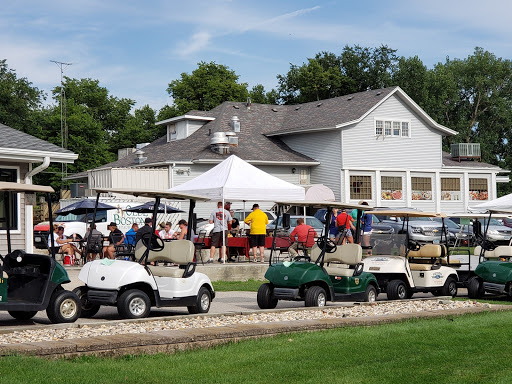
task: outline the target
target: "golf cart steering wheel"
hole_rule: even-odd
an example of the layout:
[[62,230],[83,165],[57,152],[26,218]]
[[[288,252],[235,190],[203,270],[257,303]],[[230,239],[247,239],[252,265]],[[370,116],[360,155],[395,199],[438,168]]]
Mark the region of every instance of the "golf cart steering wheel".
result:
[[421,244],[418,242],[414,240],[410,240],[409,238],[408,245],[408,249],[412,251],[417,251],[421,248]]
[[319,237],[316,242],[318,246],[320,249],[324,249],[324,245],[325,243],[325,247],[326,253],[333,253],[336,251],[337,247],[336,243],[331,239],[326,239],[322,237]]
[[144,246],[147,247],[149,241],[150,245],[149,247],[151,251],[153,251],[158,252],[163,250],[165,246],[163,240],[154,233],[148,233],[143,235],[141,240],[142,240]]

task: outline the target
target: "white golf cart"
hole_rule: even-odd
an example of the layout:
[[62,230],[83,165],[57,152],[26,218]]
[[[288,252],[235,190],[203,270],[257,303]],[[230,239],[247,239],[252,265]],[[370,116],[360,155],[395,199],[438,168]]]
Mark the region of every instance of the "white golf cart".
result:
[[[209,277],[199,272],[195,272],[196,264],[194,260],[194,245],[190,238],[192,231],[188,231],[186,240],[178,240],[164,241],[152,231],[145,234],[135,245],[135,261],[111,259],[95,260],[85,264],[80,273],[78,278],[86,284],[74,290],[82,301],[82,316],[87,317],[95,316],[101,305],[117,306],[119,315],[124,318],[141,318],[149,316],[151,306],[162,307],[187,306],[189,313],[207,313],[215,294]],[[205,201],[209,199],[199,196],[161,191],[147,190],[96,189],[98,196],[103,193],[141,196],[155,199],[153,218],[153,228],[155,228],[157,213],[161,198],[171,199],[190,200],[189,224],[192,228],[193,211],[196,200]],[[175,266],[153,265],[159,262]]]
[[[455,269],[447,266],[448,245],[443,244],[444,225],[440,235],[439,243],[431,244],[423,244],[410,240],[408,235],[409,229],[405,228],[400,240],[394,243],[392,248],[388,250],[388,254],[370,256],[363,259],[364,271],[373,273],[377,279],[379,285],[386,294],[389,300],[404,299],[411,298],[415,292],[430,292],[435,295],[456,296],[458,276]],[[390,216],[403,217],[407,225],[409,218],[428,217],[438,217],[443,218],[447,216],[443,214],[414,211],[384,211],[366,211],[367,214],[376,214]],[[446,244],[446,234],[444,238]]]

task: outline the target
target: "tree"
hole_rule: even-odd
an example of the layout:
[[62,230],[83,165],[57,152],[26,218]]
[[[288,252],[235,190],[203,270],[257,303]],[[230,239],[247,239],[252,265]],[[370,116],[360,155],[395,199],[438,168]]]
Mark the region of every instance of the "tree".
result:
[[32,134],[37,133],[35,126],[35,118],[34,114],[40,106],[44,98],[44,93],[34,86],[25,78],[18,78],[15,71],[8,68],[6,60],[0,60],[0,123],[4,124],[27,133]]
[[192,74],[182,73],[181,78],[173,81],[168,86],[167,91],[174,100],[174,104],[180,116],[191,110],[210,110],[225,101],[246,101],[249,95],[247,83],[238,83],[239,76],[227,66],[221,65],[214,62],[200,62]]

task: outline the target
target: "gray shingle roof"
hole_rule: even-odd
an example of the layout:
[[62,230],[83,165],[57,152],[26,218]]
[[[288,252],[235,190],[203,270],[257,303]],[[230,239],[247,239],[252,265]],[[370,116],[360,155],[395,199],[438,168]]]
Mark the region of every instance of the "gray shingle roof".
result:
[[69,154],[73,156],[73,152],[38,138],[2,124],[0,124],[0,147],[7,148],[14,148],[18,149],[38,151]]
[[443,166],[448,167],[454,167],[475,168],[479,168],[494,169],[498,170],[501,169],[500,167],[495,165],[483,162],[479,162],[478,160],[464,160],[460,161],[452,159],[451,154],[443,151],[442,154],[442,158]]

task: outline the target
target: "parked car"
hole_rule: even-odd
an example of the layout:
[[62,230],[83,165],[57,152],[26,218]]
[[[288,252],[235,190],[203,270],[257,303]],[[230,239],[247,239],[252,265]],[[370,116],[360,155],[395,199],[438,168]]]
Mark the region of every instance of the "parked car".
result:
[[[235,210],[233,216],[235,218],[239,220],[240,226],[241,231],[250,229],[250,225],[245,224],[244,219],[253,211],[249,208],[245,210]],[[206,236],[209,236],[211,231],[213,228],[213,224],[210,224],[209,221],[202,221],[197,223],[197,235],[202,231],[206,231]],[[267,216],[269,220],[269,223],[273,221],[277,217],[274,212],[270,211],[262,210]]]
[[[499,220],[491,217],[489,224],[486,235],[486,239],[498,245],[508,245],[512,237],[512,228],[502,225],[501,225]],[[489,219],[478,218],[471,221],[471,225],[474,227],[475,220],[479,221],[481,225],[482,236],[484,235],[487,225]],[[461,218],[452,217],[454,218],[451,218],[454,222],[459,223]]]
[[[444,223],[446,228],[450,233],[448,240],[449,240],[449,245],[454,246],[457,238],[459,238],[458,245],[465,246],[472,246],[474,242],[473,228],[470,225],[469,228],[461,228],[461,226],[454,221],[449,218],[445,218]],[[442,222],[440,218],[434,218],[433,220],[440,223]]]
[[[381,221],[377,216],[373,215],[373,221],[372,225],[373,229],[372,231],[373,233],[382,234],[393,234],[395,231],[393,227],[387,224],[381,222]],[[318,219],[324,224],[325,224],[326,218],[326,210],[324,209],[320,209],[315,213],[314,217]]]
[[[404,217],[387,216],[379,215],[374,215],[384,224],[391,225],[394,229],[395,233],[400,233],[408,227],[409,236],[409,239],[423,244],[430,243],[438,243],[441,239],[442,229],[442,225],[440,222],[434,221],[432,217],[416,217],[409,219],[408,226],[405,223]],[[446,231],[446,235],[450,244],[453,244],[455,240],[455,235],[447,230]],[[399,208],[400,211],[408,210],[417,212],[418,210],[410,208]],[[373,210],[381,210],[380,208],[376,208]]]
[[[321,237],[324,230],[324,224],[314,216],[306,216],[306,224],[311,226],[317,232],[317,237]],[[297,219],[305,217],[302,215],[290,215],[290,226],[289,230],[285,229],[282,224],[282,216],[280,216],[278,220],[277,227],[279,231],[285,231],[290,234],[297,225]],[[275,226],[275,222],[273,221],[267,225],[267,233],[273,233]]]

